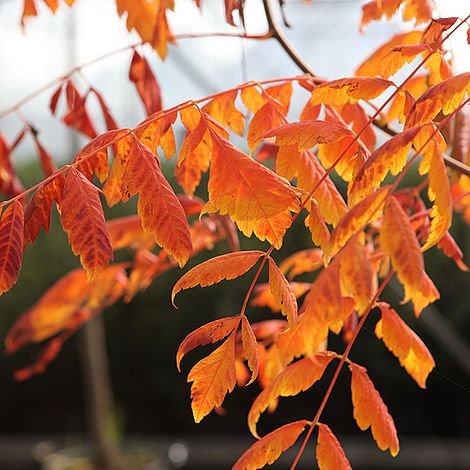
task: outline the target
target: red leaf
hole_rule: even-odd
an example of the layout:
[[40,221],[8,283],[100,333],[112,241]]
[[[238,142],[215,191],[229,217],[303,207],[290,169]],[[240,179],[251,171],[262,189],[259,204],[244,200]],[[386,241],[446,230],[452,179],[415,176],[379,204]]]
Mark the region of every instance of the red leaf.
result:
[[135,50],[132,60],[129,73],[129,78],[135,85],[139,95],[144,105],[147,115],[154,114],[162,109],[162,101],[160,88],[156,78],[151,69],[146,59]]
[[16,200],[10,204],[3,214],[0,223],[0,295],[11,289],[16,282],[20,272],[22,262],[24,238],[24,215],[22,203]]

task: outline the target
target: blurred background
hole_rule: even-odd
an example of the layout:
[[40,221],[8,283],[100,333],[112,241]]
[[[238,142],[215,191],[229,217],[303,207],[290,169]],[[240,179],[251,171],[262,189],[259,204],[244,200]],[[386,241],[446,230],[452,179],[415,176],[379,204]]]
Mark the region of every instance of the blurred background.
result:
[[[175,368],[175,355],[178,345],[187,334],[205,322],[237,312],[251,277],[179,295],[178,311],[171,306],[169,292],[181,273],[175,270],[158,277],[151,287],[128,304],[118,303],[103,314],[114,402],[112,432],[125,446],[142,452],[143,468],[227,469],[251,443],[246,423],[247,410],[259,391],[257,384],[235,392],[224,401],[225,417],[213,413],[197,426],[192,419],[186,374],[199,357],[196,351],[184,361],[182,375]],[[370,321],[353,350],[352,359],[366,366],[397,424],[402,450],[396,460],[377,450],[369,432],[359,433],[352,417],[348,373],[339,380],[323,418],[340,438],[354,469],[470,469],[470,303],[469,274],[460,272],[452,262],[434,249],[427,253],[428,272],[441,293],[442,300],[429,307],[416,322],[408,305],[398,306],[403,293],[388,287],[384,295],[403,315],[431,350],[438,365],[428,380],[428,390],[420,390],[372,332],[375,324]],[[83,356],[83,334],[79,332],[65,344],[62,351],[44,374],[19,384],[12,377],[13,370],[30,362],[37,356],[38,348],[31,347],[12,356],[3,355],[0,361],[0,469],[40,469],[89,468],[82,462],[71,468],[55,451],[82,448],[88,432]],[[18,0],[0,0],[0,110],[7,108],[27,94],[75,66],[138,39],[127,32],[112,0],[78,0],[73,9],[62,6],[54,17],[47,8],[39,8],[39,17],[28,20],[23,33],[19,25],[22,2]],[[301,73],[274,40],[256,41],[234,38],[181,39],[176,47],[171,46],[167,60],[163,63],[148,48],[144,52],[160,82],[165,107],[222,90],[245,81],[289,76]],[[285,12],[292,27],[285,32],[317,73],[330,79],[352,75],[356,67],[379,45],[398,32],[411,28],[398,19],[368,25],[363,36],[358,31],[362,1],[348,0],[286,0]],[[78,266],[55,213],[51,234],[41,237],[25,251],[22,273],[16,286],[0,299],[0,336],[2,340],[13,322],[63,274]],[[129,51],[112,56],[84,70],[82,80],[90,82],[103,94],[120,126],[133,126],[144,117],[141,103],[127,77],[131,55]],[[59,164],[70,160],[80,141],[48,109],[52,89],[29,102],[21,111],[39,131],[41,140]],[[224,22],[222,1],[204,0],[200,11],[188,0],[178,0],[170,20],[174,33],[232,31]],[[328,383],[329,371],[320,384],[296,398],[281,400],[277,413],[262,419],[260,429],[263,434],[288,421],[313,416]],[[40,180],[34,146],[26,138],[15,152],[15,166],[26,187]],[[264,33],[267,27],[261,0],[246,0],[246,27],[249,33]],[[281,257],[311,245],[307,234],[299,224],[288,233]],[[467,227],[457,215],[452,233],[466,255],[464,261],[469,265],[470,241]],[[457,70],[469,71],[470,59],[464,37],[453,37]],[[438,3],[442,16],[468,15],[468,2],[445,0]],[[23,125],[15,114],[0,120],[0,129],[11,141]],[[132,202],[107,211],[109,218],[136,212]],[[313,446],[305,452],[301,468],[314,468]],[[248,312],[252,320],[268,318],[270,313],[254,307]],[[292,116],[296,115],[306,95],[299,94],[293,102]],[[253,240],[242,239],[242,250],[264,246]],[[293,456],[289,452],[274,468],[288,468]],[[342,351],[344,347],[340,338],[331,339],[331,349]],[[223,241],[211,255],[229,251]],[[203,260],[203,256],[191,260],[191,266]],[[172,175],[170,162],[167,174]]]

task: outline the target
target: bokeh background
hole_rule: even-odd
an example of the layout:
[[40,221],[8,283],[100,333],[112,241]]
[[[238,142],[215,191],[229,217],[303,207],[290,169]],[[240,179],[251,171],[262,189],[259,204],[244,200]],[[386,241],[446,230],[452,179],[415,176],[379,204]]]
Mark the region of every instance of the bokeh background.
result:
[[[175,351],[186,334],[210,320],[237,312],[250,280],[249,276],[224,284],[180,294],[178,311],[171,306],[169,292],[181,273],[175,270],[160,276],[145,293],[139,295],[129,304],[119,303],[103,313],[114,398],[114,431],[125,444],[134,443],[158,453],[163,466],[150,468],[226,469],[251,444],[245,420],[250,404],[259,391],[257,384],[235,392],[224,401],[225,417],[213,413],[197,426],[192,420],[186,374],[200,352],[192,353],[184,362],[182,375],[175,368]],[[434,249],[426,255],[429,273],[443,296],[416,321],[407,305],[399,306],[402,292],[388,287],[384,296],[396,306],[432,351],[438,365],[428,381],[428,390],[420,390],[372,332],[374,323],[370,321],[353,350],[352,359],[366,366],[396,422],[403,447],[397,460],[377,450],[369,433],[359,433],[352,418],[348,373],[343,373],[322,419],[335,429],[355,469],[470,469],[470,277]],[[46,8],[41,8],[39,17],[28,21],[24,33],[19,28],[20,0],[0,0],[0,110],[8,107],[27,94],[76,65],[138,40],[127,32],[111,0],[77,0],[75,8],[62,7],[54,18]],[[0,359],[0,469],[40,469],[37,459],[53,450],[84,443],[87,430],[86,405],[79,333],[67,342],[59,356],[42,375],[22,383],[13,381],[12,370],[32,361],[39,349],[33,347]],[[145,53],[159,79],[166,107],[228,88],[244,81],[294,75],[301,73],[275,41],[253,41],[236,38],[182,39],[163,64],[149,49]],[[397,18],[388,23],[372,23],[361,36],[358,29],[362,1],[346,0],[286,1],[285,12],[292,26],[286,34],[319,74],[329,78],[347,77],[370,52],[394,34],[409,27]],[[54,281],[78,265],[55,215],[51,232],[26,249],[21,277],[14,288],[0,299],[0,339],[4,338],[9,327]],[[128,51],[106,59],[83,71],[83,76],[104,94],[120,126],[133,126],[145,116],[137,94],[127,78],[130,56]],[[49,91],[22,107],[23,114],[40,130],[40,139],[58,162],[69,161],[80,141],[48,111]],[[188,0],[178,0],[170,21],[175,33],[231,30],[224,22],[221,0],[204,0],[200,11]],[[276,414],[263,418],[260,429],[264,433],[283,423],[313,415],[327,385],[330,371],[319,386],[294,399],[282,400]],[[15,166],[27,187],[41,178],[32,144],[27,139],[15,152]],[[266,22],[260,0],[246,0],[247,31],[254,33],[266,32]],[[309,238],[300,224],[290,231],[278,259],[309,245]],[[452,233],[470,261],[470,230],[457,215]],[[454,37],[456,65],[459,71],[470,70],[470,59],[464,38]],[[468,15],[468,1],[444,0],[438,3],[443,15]],[[12,140],[22,123],[12,115],[0,121],[0,130]],[[107,212],[110,218],[136,211],[132,202]],[[312,446],[302,460],[303,468],[315,468]],[[253,320],[267,318],[270,312],[252,307],[249,314]],[[243,250],[263,246],[254,240],[242,239]],[[344,347],[340,338],[333,337],[330,347],[341,351]],[[292,116],[298,111],[303,96],[300,92],[294,101]],[[211,255],[228,251],[228,246],[221,242]],[[288,468],[289,459],[279,462],[276,468]],[[191,266],[201,261],[204,256],[192,259]]]

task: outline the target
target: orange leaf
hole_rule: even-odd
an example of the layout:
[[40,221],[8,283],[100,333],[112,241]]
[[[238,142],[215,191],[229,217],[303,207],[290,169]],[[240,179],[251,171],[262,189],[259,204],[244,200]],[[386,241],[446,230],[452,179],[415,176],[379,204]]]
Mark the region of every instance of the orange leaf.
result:
[[373,271],[367,255],[365,246],[361,244],[357,236],[349,241],[340,255],[340,276],[342,284],[347,292],[352,296],[356,303],[356,308],[359,314],[362,314],[368,307],[372,298],[373,292]]
[[211,129],[213,145],[213,158],[208,186],[209,200],[202,212],[218,212],[222,215],[228,214],[242,232],[249,237],[254,233],[261,241],[267,240],[277,248],[281,247],[284,234],[291,223],[291,212],[296,212],[299,208],[299,203],[295,192],[286,180],[278,176],[270,170],[249,157],[231,143],[219,136]]
[[326,82],[314,88],[310,102],[313,105],[323,104],[326,105],[343,105],[347,103],[354,103],[361,99],[366,100],[373,99],[382,94],[385,90],[391,86],[395,86],[392,82],[381,78],[361,77],[349,77]]
[[130,247],[135,249],[148,246],[153,244],[153,238],[150,234],[143,231],[140,218],[136,215],[117,218],[107,221],[108,231],[113,249],[117,250]]
[[406,324],[395,311],[387,304],[382,302],[378,304],[381,311],[382,317],[377,324],[375,330],[377,336],[382,339],[389,350],[398,358],[400,363],[421,388],[426,388],[426,381],[429,374],[435,366],[434,360],[430,352],[422,341]]
[[156,78],[150,66],[145,57],[141,56],[135,49],[133,56],[129,72],[129,78],[135,85],[139,95],[144,105],[147,116],[162,110],[162,101],[160,88]]
[[50,229],[51,211],[53,201],[60,202],[62,194],[64,180],[63,175],[59,175],[46,184],[42,184],[37,190],[34,195],[30,200],[26,208],[25,213],[24,235],[26,243],[34,243],[42,226],[47,233]]
[[81,264],[86,269],[89,282],[96,276],[113,257],[113,253],[99,196],[98,189],[81,173],[72,166],[66,173],[62,199],[60,203],[62,225],[68,236],[69,242],[75,255],[80,255]]
[[197,363],[191,370],[188,376],[188,382],[193,382],[191,387],[192,409],[195,422],[198,423],[216,407],[221,406],[226,394],[232,391],[236,383],[235,348],[235,331],[233,331],[227,340],[219,347],[208,356]]
[[352,401],[354,409],[354,417],[360,429],[364,431],[370,427],[374,439],[381,450],[385,450],[390,449],[391,456],[396,456],[399,451],[399,444],[397,434],[393,420],[385,404],[368,376],[365,368],[356,364],[350,364],[350,369],[352,373],[351,389],[352,393]]
[[333,358],[333,356],[321,355],[315,355],[317,356],[305,358],[290,365],[284,370],[271,382],[266,387],[258,396],[251,407],[248,416],[248,425],[251,432],[255,437],[259,438],[257,433],[256,426],[262,413],[270,407],[273,406],[280,397],[294,396],[311,388],[317,381],[321,379],[326,368]]
[[430,161],[428,195],[429,199],[434,203],[431,212],[431,223],[429,235],[422,249],[424,251],[435,245],[444,237],[451,225],[452,219],[453,206],[450,185],[445,165],[441,151],[435,145],[435,151]]
[[370,194],[350,209],[350,210],[340,221],[331,234],[330,243],[327,254],[331,256],[335,255],[347,242],[353,236],[364,229],[366,225],[377,220],[380,216],[387,197],[389,195],[390,187],[386,186]]
[[198,346],[202,346],[222,340],[224,338],[234,331],[238,327],[240,320],[240,316],[233,316],[219,319],[208,323],[198,328],[187,336],[186,337],[179,346],[176,357],[176,362],[179,372],[181,361],[186,354]]
[[143,42],[148,42],[155,48],[162,59],[166,58],[167,50],[167,42],[173,41],[173,37],[168,25],[166,14],[166,9],[170,7],[172,2],[166,2],[142,0],[116,0],[116,5],[118,13],[121,17],[125,12],[127,15],[126,26],[129,31],[135,29],[141,38]]
[[316,454],[318,465],[320,470],[351,470],[350,464],[339,442],[328,426],[321,423],[317,423],[318,428],[319,428]]
[[422,123],[430,121],[435,118],[440,111],[445,115],[450,114],[456,110],[462,101],[464,97],[470,90],[470,71],[447,79],[431,88],[419,97],[409,112],[406,122],[406,127],[413,127]]
[[389,172],[395,176],[399,174],[406,164],[413,140],[420,131],[422,127],[418,126],[400,133],[386,141],[383,145],[374,151],[359,169],[354,178],[349,185],[348,192],[349,202],[355,204],[380,186]]
[[308,249],[296,252],[283,260],[280,265],[280,268],[283,273],[287,275],[288,279],[293,279],[297,276],[306,273],[315,271],[323,266],[323,254],[322,250],[316,249]]
[[[335,226],[338,222],[347,212],[347,207],[342,196],[331,179],[325,176],[325,171],[311,151],[307,151],[300,154],[297,185],[309,193],[316,187],[317,188],[313,194],[313,197],[318,204],[318,209],[325,222]],[[323,180],[321,184],[317,187],[319,180]]]
[[264,105],[256,112],[251,120],[248,128],[247,141],[250,152],[253,152],[263,140],[266,133],[281,123],[281,119],[279,113],[270,101]]
[[405,290],[405,295],[403,302],[413,301],[416,316],[429,304],[439,298],[439,293],[429,277],[426,274],[424,270],[424,261],[417,238],[406,214],[395,197],[389,197],[389,203],[385,209],[380,236],[380,246],[386,254],[390,255],[393,268],[396,272],[399,280],[403,285]]
[[[269,287],[269,284],[258,284],[255,289],[254,297],[251,302],[251,306],[264,307],[268,307],[274,312],[279,312],[281,309],[279,304],[274,297]],[[311,283],[291,282],[289,284],[290,290],[294,293],[295,298],[299,298],[305,294],[311,287]]]
[[276,145],[281,146],[296,145],[299,151],[310,149],[318,144],[324,144],[336,142],[347,136],[354,135],[349,128],[334,123],[318,120],[305,120],[298,122],[290,123],[286,125],[273,129],[266,134],[265,137],[276,137]]
[[279,304],[282,313],[287,319],[291,326],[297,318],[297,314],[298,308],[296,298],[290,287],[289,283],[277,266],[275,262],[269,257],[269,284],[271,292],[277,304]]
[[458,267],[463,271],[468,271],[469,269],[463,261],[463,254],[461,250],[449,232],[447,232],[444,236],[439,242],[437,246],[447,257],[452,258]]
[[176,294],[182,290],[194,287],[198,285],[202,287],[210,286],[223,280],[231,280],[236,278],[245,273],[253,267],[260,257],[264,256],[264,252],[258,251],[242,251],[240,252],[235,252],[215,257],[204,262],[193,268],[182,276],[174,286],[172,292],[172,301],[174,301]]
[[251,326],[248,320],[244,314],[242,317],[242,340],[243,348],[251,373],[251,378],[246,385],[247,386],[254,382],[258,375],[259,370],[259,366],[258,347],[255,335]]
[[416,57],[418,55],[431,50],[430,46],[423,44],[410,44],[408,45],[404,45],[393,47],[382,59],[380,66],[380,76],[387,79],[393,75],[407,63],[412,62]]
[[304,301],[298,322],[286,331],[280,334],[276,342],[283,363],[290,363],[294,357],[305,355],[311,355],[316,352],[327,337],[329,328],[338,333],[343,321],[352,313],[355,302],[351,297],[344,296],[341,290],[339,274],[339,260],[335,257],[331,264],[318,275]]
[[134,136],[132,149],[124,172],[121,193],[127,198],[139,193],[138,206],[138,212],[142,220],[142,226],[145,231],[152,233],[157,244],[164,248],[166,252],[174,257],[181,267],[186,263],[192,251],[192,246],[188,223],[183,209],[172,188],[165,178],[161,170],[158,158]]
[[109,167],[107,146],[111,145],[114,141],[120,137],[124,137],[128,131],[116,129],[101,134],[86,144],[77,154],[73,160],[73,163],[82,162],[75,166],[79,171],[92,182],[95,172],[101,182],[105,181],[109,174]]
[[245,119],[243,113],[235,107],[235,102],[237,95],[237,91],[225,93],[207,103],[202,109],[203,111],[211,116],[224,127],[228,126],[234,132],[242,136],[244,129],[244,123]]
[[11,289],[16,282],[20,272],[22,263],[24,238],[24,215],[22,203],[16,200],[10,204],[1,217],[0,226],[0,295]]
[[275,462],[283,452],[292,446],[296,441],[305,428],[311,423],[306,420],[301,420],[290,423],[279,428],[265,436],[250,447],[238,460],[232,468],[232,470],[255,470],[260,469]]
[[358,68],[355,73],[356,76],[373,76],[380,75],[380,69],[382,61],[389,51],[395,47],[408,44],[416,44],[420,42],[422,35],[422,31],[409,31],[411,32],[401,33],[394,36],[371,54]]
[[309,228],[311,235],[313,243],[323,249],[326,249],[329,243],[330,237],[330,233],[320,213],[318,205],[316,201],[312,199],[309,205],[309,213],[305,219],[305,226]]

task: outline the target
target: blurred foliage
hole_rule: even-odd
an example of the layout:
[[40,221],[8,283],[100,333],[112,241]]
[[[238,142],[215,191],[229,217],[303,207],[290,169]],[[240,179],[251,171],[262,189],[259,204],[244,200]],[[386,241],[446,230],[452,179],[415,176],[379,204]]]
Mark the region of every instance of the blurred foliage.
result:
[[[256,384],[230,395],[225,402],[226,416],[220,417],[213,413],[197,427],[192,420],[186,373],[201,354],[196,350],[183,360],[183,374],[178,374],[175,364],[175,353],[184,336],[208,320],[237,313],[251,279],[250,274],[239,279],[203,289],[197,288],[180,294],[177,299],[178,310],[172,307],[169,293],[181,272],[174,270],[158,278],[146,292],[138,295],[130,304],[118,303],[104,313],[107,333],[107,340],[117,413],[121,418],[124,433],[139,433],[247,433],[246,416],[250,405],[259,390]],[[470,387],[470,380],[434,338],[425,325],[426,311],[420,320],[414,319],[407,307],[399,305],[400,296],[388,289],[385,295],[405,317],[430,348],[437,362],[437,372],[432,373],[426,390],[419,389],[384,346],[372,334],[377,316],[372,315],[353,350],[352,359],[365,364],[395,419],[400,434],[439,435],[470,435],[470,421],[467,414],[469,393],[455,383]],[[14,382],[12,370],[31,362],[36,356],[40,347],[31,347],[10,357],[4,356],[0,362],[0,433],[64,433],[68,435],[85,431],[84,397],[77,342],[74,335],[43,375],[22,383]],[[0,299],[0,333],[2,340],[12,323],[36,301],[46,289],[61,276],[79,265],[68,245],[56,212],[49,235],[42,233],[34,245],[27,248],[24,257],[24,266],[17,285]],[[443,299],[435,305],[463,337],[470,341],[470,303],[469,274],[460,272],[453,262],[434,249],[427,256],[428,272],[440,290]],[[278,413],[261,421],[260,432],[267,432],[277,425],[315,413],[332,373],[330,369],[319,385],[297,398],[281,400]],[[338,434],[357,432],[352,416],[349,391],[349,372],[344,371],[324,415],[324,421],[334,423]],[[308,234],[300,220],[288,233],[281,253],[275,253],[274,258],[279,261],[290,253],[309,246]],[[466,255],[465,261],[469,264],[470,242],[469,229],[458,217],[452,232]],[[27,163],[19,172],[27,187],[39,179],[40,171],[34,163]],[[108,219],[135,212],[135,203],[131,202],[106,211]],[[208,257],[228,251],[227,243],[221,242],[213,253],[201,255],[191,260],[190,267]],[[250,308],[248,313],[252,321],[273,317],[267,310]],[[244,238],[242,242],[242,249],[264,247],[262,243]],[[341,351],[344,347],[341,338],[332,337],[332,348]]]

